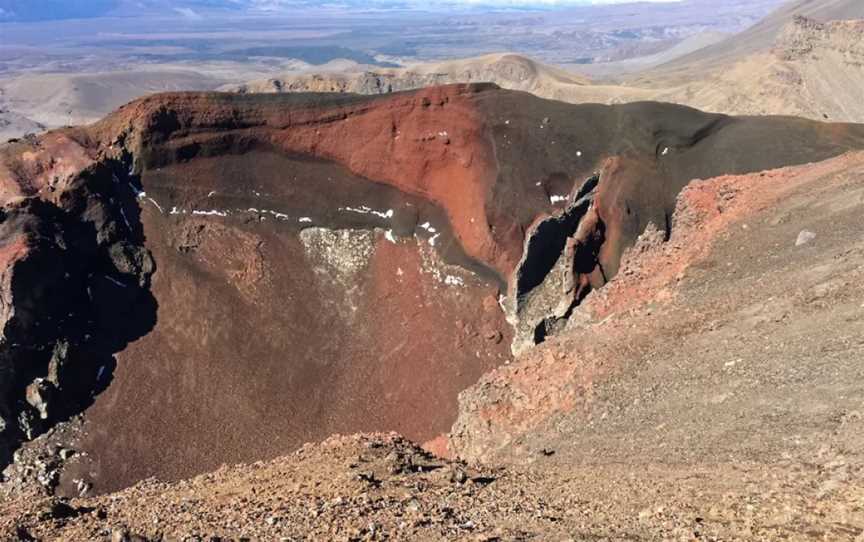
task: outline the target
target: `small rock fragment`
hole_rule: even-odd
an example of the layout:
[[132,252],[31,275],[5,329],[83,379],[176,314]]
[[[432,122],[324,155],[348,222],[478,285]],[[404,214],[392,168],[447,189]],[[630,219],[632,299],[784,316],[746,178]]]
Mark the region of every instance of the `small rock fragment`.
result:
[[36,378],[26,389],[26,399],[29,405],[37,410],[41,419],[46,420],[49,415],[48,410],[50,397],[54,387],[46,379],[40,378]]
[[810,231],[806,230],[802,230],[799,234],[796,240],[795,245],[796,247],[804,245],[812,241],[816,238],[816,234]]
[[41,514],[41,519],[46,520],[68,519],[79,515],[79,510],[73,507],[63,500],[57,499],[51,502]]

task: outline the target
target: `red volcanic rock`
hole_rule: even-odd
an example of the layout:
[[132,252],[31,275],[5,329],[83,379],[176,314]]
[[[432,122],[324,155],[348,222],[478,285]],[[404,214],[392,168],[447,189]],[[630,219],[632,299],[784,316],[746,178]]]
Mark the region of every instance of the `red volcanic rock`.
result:
[[[511,347],[531,345],[556,332],[582,298],[616,274],[622,253],[652,223],[668,234],[677,195],[690,180],[827,158],[864,145],[864,128],[779,118],[731,118],[664,104],[567,105],[485,85],[457,85],[386,96],[167,94],[137,100],[93,126],[61,130],[0,148],[0,248],[4,326],[2,352],[4,442],[11,448],[62,419],[84,411],[83,453],[67,463],[59,483],[68,492],[84,477],[109,490],[152,475],[175,479],[231,462],[269,458],[335,432],[396,430],[422,443],[446,432],[457,415],[457,393],[509,358]],[[26,388],[39,378],[51,383],[46,421],[25,402]]]
[[529,442],[567,414],[588,411],[594,403],[596,388],[613,375],[627,372],[627,360],[644,359],[644,343],[659,325],[641,319],[649,306],[658,314],[678,296],[678,283],[696,267],[707,262],[714,244],[747,221],[805,187],[830,192],[846,180],[849,171],[860,171],[864,164],[864,153],[856,151],[818,163],[784,168],[746,175],[727,175],[692,182],[679,194],[672,222],[672,236],[667,240],[663,230],[653,226],[641,235],[635,245],[624,250],[620,273],[616,279],[584,300],[565,337],[527,352],[517,363],[499,368],[483,376],[478,383],[460,394],[460,414],[449,437],[449,451],[459,457],[476,462],[505,457],[525,460],[531,453]]

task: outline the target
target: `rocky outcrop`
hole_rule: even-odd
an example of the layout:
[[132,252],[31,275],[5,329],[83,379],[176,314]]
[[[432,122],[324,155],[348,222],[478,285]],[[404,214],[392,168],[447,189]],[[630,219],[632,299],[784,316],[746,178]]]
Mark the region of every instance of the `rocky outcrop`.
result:
[[[657,89],[651,99],[688,104],[702,109],[740,115],[789,115],[828,121],[864,122],[864,107],[860,98],[860,90],[864,82],[864,52],[862,48],[862,20],[835,20],[823,23],[806,17],[789,15],[787,19],[773,19],[776,30],[770,33],[770,42],[747,54],[734,53],[739,38],[732,38],[723,45],[727,49],[725,61],[717,65],[692,57],[692,65],[651,79],[650,85]],[[846,3],[850,16],[864,16],[864,4]],[[807,10],[818,8],[818,3],[807,3]],[[741,35],[741,43],[748,41]],[[819,16],[819,20],[832,19]],[[836,7],[841,3],[831,2]]]
[[[855,152],[817,163],[750,174],[693,181],[680,193],[670,227],[650,224],[634,245],[625,251],[618,275],[601,289],[589,292],[556,338],[525,353],[514,363],[485,374],[478,383],[460,394],[460,414],[449,436],[450,452],[470,462],[534,462],[543,457],[543,450],[559,450],[579,440],[572,436],[574,426],[585,432],[606,431],[606,437],[622,439],[611,445],[602,438],[583,445],[583,453],[572,460],[590,462],[608,460],[592,446],[605,446],[607,450],[631,450],[642,459],[652,451],[630,444],[633,435],[653,435],[661,445],[652,452],[663,456],[669,436],[649,424],[622,431],[612,418],[607,401],[610,391],[644,377],[658,366],[674,366],[685,383],[634,384],[621,410],[653,409],[655,386],[675,386],[687,391],[694,373],[711,370],[712,360],[733,358],[724,369],[741,362],[727,351],[731,344],[747,340],[759,361],[765,336],[779,331],[797,336],[801,331],[790,329],[787,301],[777,301],[775,287],[812,295],[801,283],[801,276],[812,276],[814,281],[826,281],[822,272],[808,275],[800,250],[814,240],[812,231],[800,228],[800,223],[815,220],[814,215],[800,212],[816,201],[831,211],[817,219],[828,226],[836,216],[855,223],[858,204],[841,205],[864,172],[864,152]],[[756,307],[775,307],[774,331],[753,323],[770,320],[760,313],[758,317],[719,317],[731,310],[747,315],[754,305],[735,306],[738,292],[728,292],[728,280],[749,280],[750,292],[772,301]],[[843,254],[852,252],[848,245],[850,231],[840,230],[831,234]],[[701,394],[688,391],[688,400],[670,407],[676,409],[699,408]],[[769,354],[784,367],[790,358],[788,342]],[[724,292],[725,304],[719,304],[703,294],[709,287]],[[718,328],[735,323],[728,342],[717,340]],[[772,280],[750,270],[771,264]],[[809,328],[812,312],[798,313],[802,328]],[[816,353],[796,359],[807,365],[823,359]],[[840,319],[843,313],[826,304],[824,314]],[[818,338],[799,339],[809,348],[818,349]],[[843,261],[842,257],[826,250],[826,261]],[[717,257],[714,247],[725,243],[727,254]],[[691,413],[692,417],[711,427],[713,421]],[[714,376],[706,386],[711,389],[724,378]],[[650,350],[664,339],[660,356]],[[727,411],[742,419],[737,405]],[[757,411],[767,402],[759,395]],[[806,423],[814,427],[811,415],[805,414]],[[653,419],[675,419],[675,413]],[[854,281],[846,270],[842,280]],[[669,324],[676,317],[687,323]],[[748,246],[741,238],[760,247]],[[811,381],[800,380],[805,388]],[[749,258],[740,256],[747,249]]]
[[223,87],[223,90],[244,94],[253,93],[319,92],[355,93],[375,95],[456,83],[493,83],[507,89],[528,91],[542,97],[563,99],[569,89],[590,84],[587,79],[541,63],[517,54],[491,54],[473,58],[436,63],[422,64],[401,68],[385,68],[374,71],[357,71],[287,74],[283,76]]
[[601,175],[596,175],[588,180],[567,198],[568,203],[565,209],[549,217],[542,218],[527,231],[523,256],[512,275],[506,308],[508,319],[514,326],[513,354],[517,356],[555,332],[566,322],[575,307],[594,288],[601,287],[607,281],[597,254],[604,240],[604,225],[595,208],[595,193]]
[[109,385],[115,362],[112,355],[151,329],[155,318],[155,303],[149,292],[150,277],[156,268],[149,252],[144,246],[136,201],[124,163],[108,160],[77,173],[68,186],[48,191],[44,198],[11,198],[0,213],[0,243],[2,254],[2,332],[0,378],[3,388],[0,414],[5,458],[18,441],[35,437],[55,423],[76,414],[92,403],[94,396]]
[[669,226],[677,195],[690,180],[823,159],[864,145],[864,129],[785,118],[731,118],[671,105],[640,103],[621,106],[567,105],[485,85],[456,85],[377,97],[325,94],[247,95],[179,92],[137,100],[92,126],[62,130],[0,148],[0,198],[3,204],[4,440],[11,448],[37,430],[86,409],[81,451],[67,462],[59,478],[60,491],[93,481],[97,490],[119,487],[152,475],[174,479],[229,463],[269,457],[336,432],[394,429],[421,442],[446,432],[457,415],[456,394],[527,346],[557,331],[574,305],[617,273],[621,256],[650,223]]
[[784,26],[777,38],[775,46],[775,52],[781,60],[792,61],[827,52],[835,52],[843,55],[850,64],[860,67],[864,61],[864,21],[859,20],[835,21],[824,23],[801,16],[796,16],[791,23]]

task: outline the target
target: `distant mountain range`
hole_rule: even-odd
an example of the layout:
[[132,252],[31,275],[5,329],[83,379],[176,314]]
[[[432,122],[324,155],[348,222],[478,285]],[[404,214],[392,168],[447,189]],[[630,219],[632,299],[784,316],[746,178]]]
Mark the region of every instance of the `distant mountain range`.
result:
[[[451,8],[478,9],[498,8],[545,9],[561,6],[626,3],[634,0],[433,0],[429,1],[411,0],[345,0],[330,2],[319,0],[0,0],[0,22],[31,22],[83,18],[92,18],[111,15],[126,16],[153,13],[176,14],[194,18],[200,13],[219,11],[256,12],[287,12],[291,10],[315,8],[324,5],[332,8],[383,9],[403,10],[408,9],[428,9],[435,6]],[[640,0],[656,2],[675,2],[681,0]]]
[[401,68],[354,66],[341,71],[326,69],[316,72],[291,73],[224,88],[239,93],[332,92],[376,94],[450,83],[492,82],[504,88],[529,92],[545,98],[574,103],[614,103],[644,101],[658,101],[676,103],[714,112],[739,115],[791,115],[823,120],[864,123],[864,108],[860,90],[864,85],[864,5],[861,0],[797,0],[785,5],[756,25],[739,34],[636,74],[624,81],[591,80],[520,55],[500,54],[434,63],[417,63]]
[[207,10],[240,10],[250,8],[259,3],[257,0],[183,0],[179,1],[165,0],[0,0],[0,21],[11,22],[31,22],[83,18],[92,18],[115,14],[120,15],[127,15],[157,11],[167,13],[198,9]]

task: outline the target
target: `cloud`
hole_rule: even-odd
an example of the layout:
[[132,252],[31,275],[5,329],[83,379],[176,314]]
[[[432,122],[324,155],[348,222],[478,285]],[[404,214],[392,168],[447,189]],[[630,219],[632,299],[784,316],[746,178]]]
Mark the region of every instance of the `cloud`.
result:
[[[437,4],[460,5],[490,5],[538,7],[574,6],[620,4],[646,2],[660,3],[677,2],[682,0],[431,0],[431,3]],[[409,3],[426,3],[412,0],[408,0]]]
[[176,12],[186,18],[192,20],[200,20],[204,18],[192,9],[190,8],[173,8],[175,12]]
[[481,7],[485,6],[550,8],[572,6],[620,4],[643,2],[665,3],[679,2],[683,0],[361,0],[320,0],[316,1],[288,0],[245,0],[247,7],[257,11],[281,11],[294,7],[299,4],[314,5],[341,5],[367,7],[375,6],[380,7],[399,5],[406,5],[420,7]]

